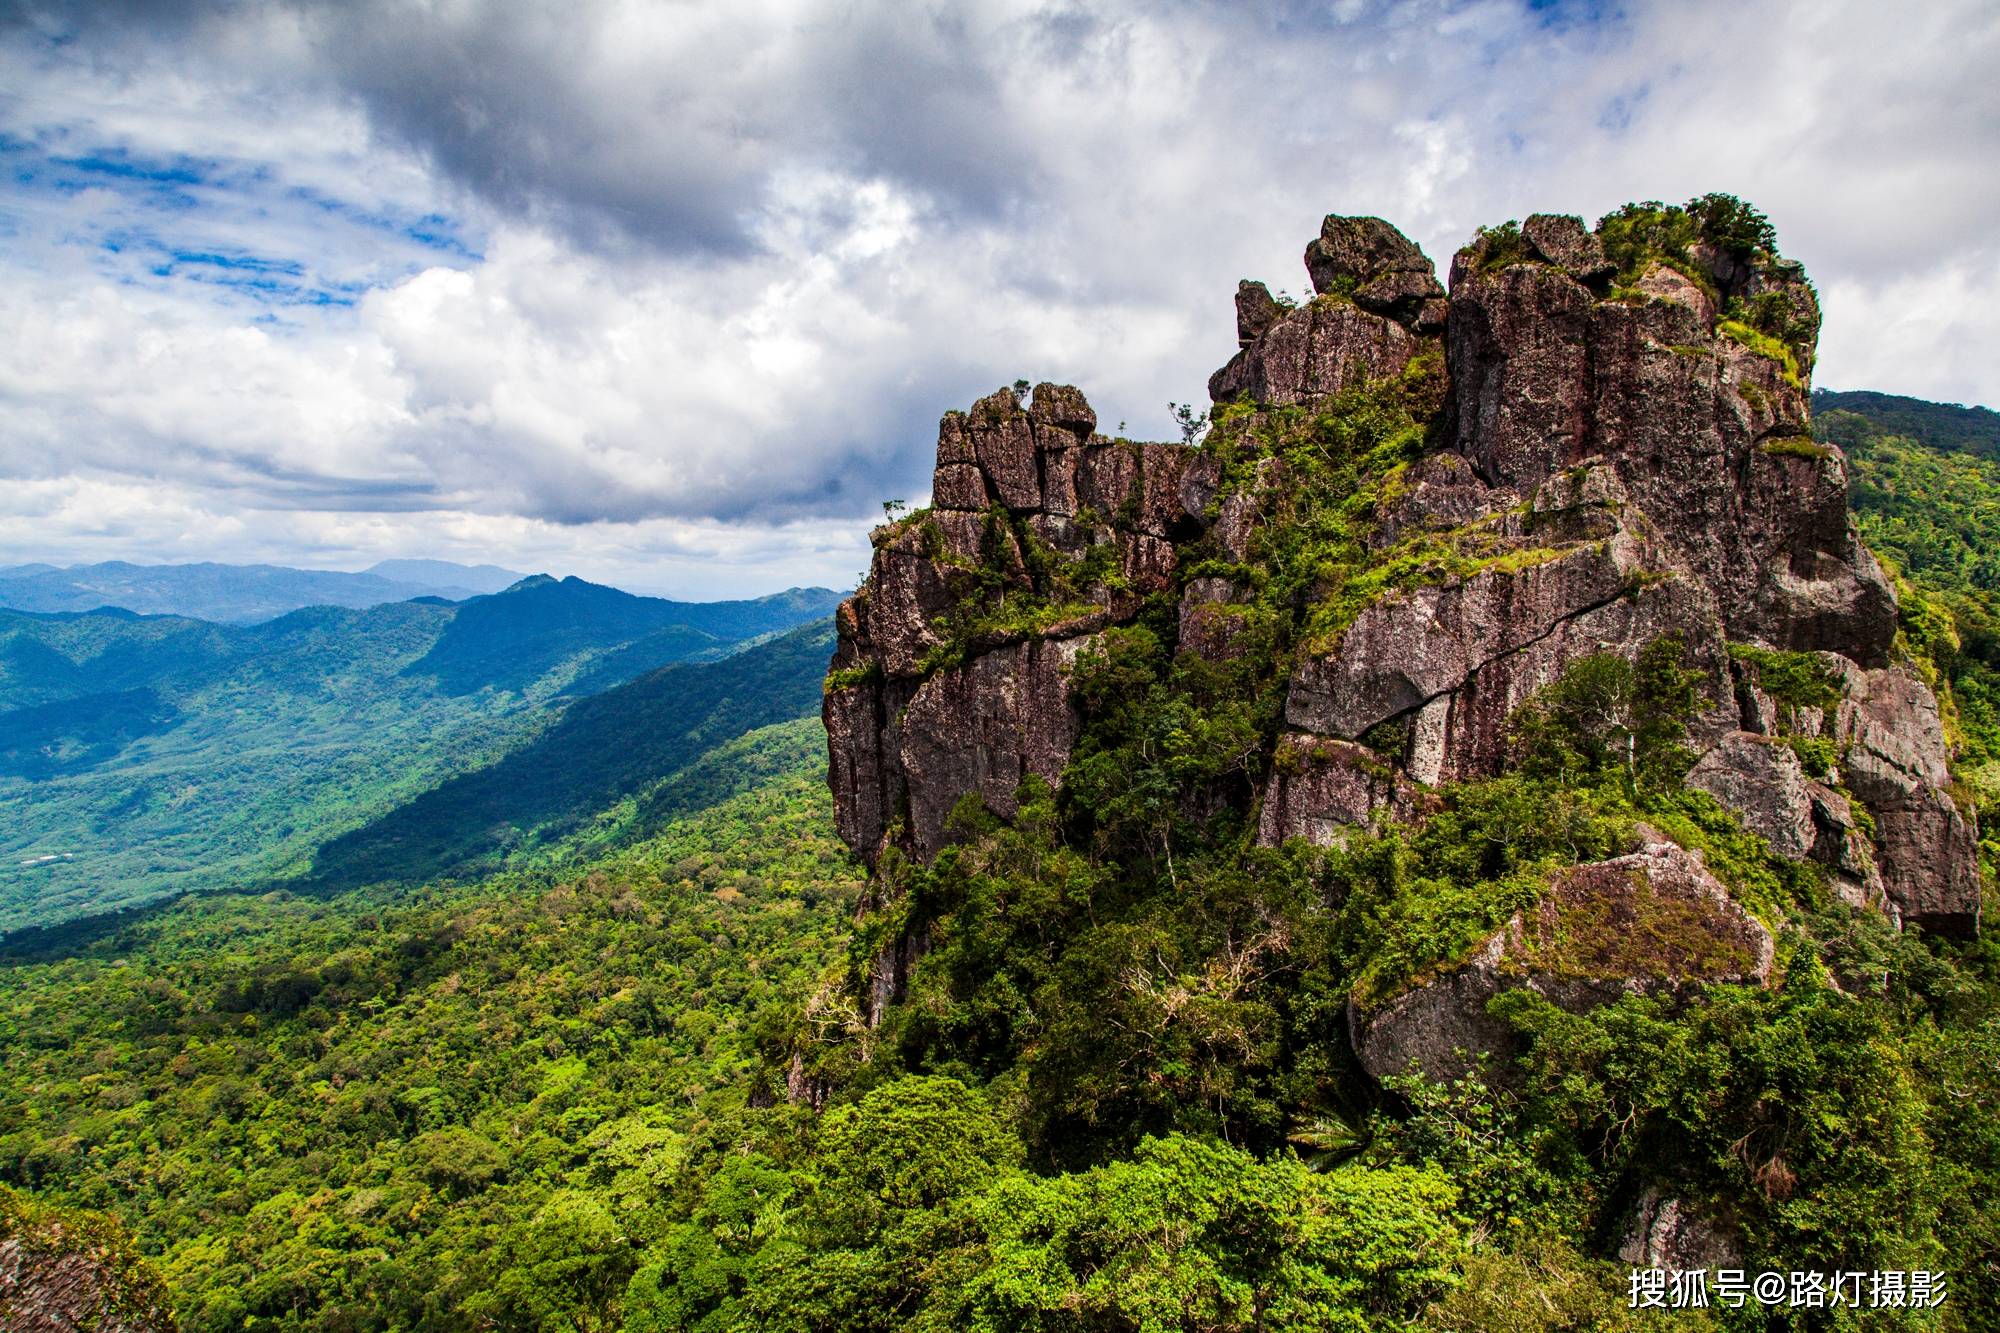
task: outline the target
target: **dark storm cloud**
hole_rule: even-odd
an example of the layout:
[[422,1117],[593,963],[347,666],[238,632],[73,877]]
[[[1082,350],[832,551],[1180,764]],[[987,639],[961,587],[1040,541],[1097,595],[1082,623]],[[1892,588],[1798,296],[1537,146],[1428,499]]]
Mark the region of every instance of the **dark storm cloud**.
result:
[[[419,153],[439,171],[496,207],[603,249],[631,241],[666,254],[732,256],[755,247],[753,219],[767,204],[774,172],[829,167],[859,177],[884,177],[924,197],[944,217],[987,219],[999,216],[1034,184],[1036,153],[1018,138],[998,91],[1001,78],[1044,78],[1091,21],[1060,13],[1009,22],[1010,38],[952,6],[825,6],[819,13],[760,13],[757,7],[631,6],[603,0],[551,6],[498,0],[443,6],[397,0],[251,5],[222,0],[114,0],[95,4],[9,4],[0,19],[51,44],[130,61],[154,59],[170,45],[179,59],[200,61],[217,53],[235,74],[263,59],[271,76],[323,83],[360,103],[379,136]],[[281,8],[296,19],[305,49],[258,52],[244,34],[271,24]],[[1045,65],[1010,70],[997,67],[1013,40],[1040,37]]]
[[830,167],[857,177],[885,177],[919,194],[946,216],[994,217],[1033,183],[1035,154],[1018,140],[999,94],[993,37],[951,7],[827,6],[822,14],[760,23],[752,5],[742,10],[628,9],[593,2],[553,9],[502,3],[467,5],[449,12],[384,0],[312,13],[321,58],[342,86],[363,100],[374,123],[489,200],[600,245],[621,234],[667,252],[737,253],[753,245],[749,219],[768,202],[772,174],[787,169]]

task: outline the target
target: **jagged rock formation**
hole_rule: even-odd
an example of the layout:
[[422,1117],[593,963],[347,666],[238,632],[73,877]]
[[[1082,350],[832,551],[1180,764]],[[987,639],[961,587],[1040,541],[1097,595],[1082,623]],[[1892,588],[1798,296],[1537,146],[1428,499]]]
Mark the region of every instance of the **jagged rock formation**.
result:
[[[1064,684],[1066,668],[1093,632],[1132,615],[1145,595],[1172,587],[1177,543],[1195,537],[1209,496],[1185,446],[1112,441],[1094,433],[1095,416],[1076,389],[1043,384],[1026,406],[1008,389],[942,419],[931,511],[878,529],[871,578],[838,612],[839,641],[825,707],[840,835],[871,863],[891,836],[925,859],[943,845],[945,817],[961,797],[976,791],[996,813],[1012,814],[1014,790],[1026,775],[1057,782],[1077,729]],[[1053,564],[1075,565],[1056,605],[1032,620],[966,615],[977,592],[1033,596]]]
[[[1971,825],[1953,797],[1936,697],[1897,652],[1897,598],[1849,516],[1844,458],[1808,435],[1809,379],[1820,315],[1802,270],[1763,248],[1699,240],[1669,257],[1570,217],[1540,215],[1482,235],[1453,259],[1448,298],[1420,250],[1381,219],[1329,217],[1305,256],[1316,297],[1292,308],[1249,281],[1236,294],[1238,354],[1209,381],[1217,428],[1202,448],[1105,439],[1076,389],[1042,384],[1027,402],[1006,390],[942,421],[931,509],[877,529],[870,579],[844,607],[824,708],[841,836],[872,865],[887,846],[926,861],[952,838],[950,812],[968,793],[1006,817],[1024,777],[1058,785],[1081,726],[1068,672],[1103,630],[1133,620],[1149,599],[1176,598],[1178,650],[1227,663],[1262,633],[1254,589],[1300,484],[1279,456],[1248,457],[1252,430],[1281,412],[1325,412],[1362,395],[1393,396],[1423,424],[1424,441],[1356,498],[1366,563],[1323,575],[1294,609],[1305,629],[1289,653],[1282,726],[1260,768],[1255,825],[1260,841],[1336,844],[1360,829],[1424,819],[1441,784],[1492,776],[1508,765],[1511,717],[1578,660],[1676,639],[1700,685],[1691,782],[1737,812],[1783,856],[1820,864],[1841,896],[1935,930],[1975,929],[1980,887]],[[1503,985],[1527,985],[1567,1004],[1769,975],[1771,936],[1692,855],[1649,829],[1640,851],[1558,875],[1538,911],[1511,920],[1451,970],[1353,1010],[1353,1041],[1371,1071],[1453,1068],[1454,1050],[1504,1044],[1482,1006]],[[1547,940],[1580,919],[1670,926],[1671,947],[1561,954]],[[883,957],[870,1007],[893,1003],[914,950],[907,939]],[[1771,663],[1817,662],[1824,697],[1803,698]]]

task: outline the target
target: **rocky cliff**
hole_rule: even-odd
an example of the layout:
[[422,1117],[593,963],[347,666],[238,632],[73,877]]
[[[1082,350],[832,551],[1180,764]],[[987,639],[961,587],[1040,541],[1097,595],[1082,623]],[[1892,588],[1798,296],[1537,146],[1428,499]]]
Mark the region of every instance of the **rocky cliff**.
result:
[[[841,837],[865,859],[928,862],[955,838],[953,814],[969,796],[1004,820],[1030,777],[1060,788],[1089,718],[1074,673],[1109,628],[1143,622],[1172,637],[1174,652],[1243,671],[1272,703],[1233,789],[1257,843],[1339,845],[1360,832],[1426,820],[1462,784],[1503,774],[1516,759],[1522,713],[1581,662],[1642,661],[1651,645],[1671,644],[1691,693],[1678,771],[1843,900],[1937,932],[1976,930],[1980,887],[1972,823],[1953,790],[1937,695],[1901,642],[1893,583],[1854,532],[1843,455],[1809,435],[1809,387],[1820,316],[1812,286],[1763,231],[1721,205],[1702,211],[1630,207],[1596,227],[1549,214],[1485,231],[1452,259],[1448,293],[1423,253],[1386,221],[1330,216],[1304,256],[1315,296],[1294,306],[1249,281],[1236,294],[1238,353],[1211,378],[1212,428],[1198,446],[1105,438],[1076,388],[1002,391],[942,420],[931,508],[877,529],[870,578],[843,607],[824,709]],[[1772,935],[1693,854],[1646,826],[1626,854],[1548,877],[1538,904],[1391,997],[1356,992],[1349,1032],[1369,1070],[1449,1069],[1452,1049],[1497,1047],[1483,1005],[1502,985],[1525,985],[1574,1006],[1608,994],[1769,977]],[[914,921],[881,954],[868,987],[874,1017],[899,996],[924,928]],[[1587,919],[1606,939],[1581,949],[1550,944]],[[1680,943],[1649,951],[1612,946],[1635,931]]]
[[21,1196],[0,1192],[0,1328],[10,1333],[171,1333],[177,1327],[160,1278],[134,1257],[131,1240],[120,1228],[102,1217],[37,1207]]

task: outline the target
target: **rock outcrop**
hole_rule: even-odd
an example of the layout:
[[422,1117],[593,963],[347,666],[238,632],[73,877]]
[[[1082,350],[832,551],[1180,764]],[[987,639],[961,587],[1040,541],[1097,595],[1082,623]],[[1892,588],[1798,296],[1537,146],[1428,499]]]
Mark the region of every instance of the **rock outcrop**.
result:
[[1362,1065],[1377,1077],[1417,1070],[1438,1081],[1468,1072],[1478,1054],[1505,1054],[1514,1046],[1510,1029],[1486,1008],[1501,991],[1523,987],[1573,1011],[1588,1008],[1630,993],[1675,995],[1700,984],[1761,983],[1769,978],[1775,950],[1771,932],[1733,899],[1697,856],[1643,824],[1639,849],[1619,858],[1577,866],[1556,875],[1534,910],[1517,914],[1473,950],[1470,960],[1435,977],[1416,979],[1387,999],[1350,1007],[1351,1038]]
[[1976,925],[1980,885],[1973,824],[1954,799],[1948,764],[1948,749],[1934,692],[1906,666],[1864,672],[1838,656],[1827,658],[1844,687],[1831,734],[1842,755],[1842,770],[1848,789],[1868,810],[1877,826],[1876,853],[1888,898],[1903,919],[1947,931],[1963,933]]
[[1658,1189],[1649,1188],[1641,1195],[1615,1256],[1629,1267],[1689,1271],[1739,1268],[1743,1265],[1742,1243],[1735,1227],[1682,1200],[1663,1196]]
[[[1329,217],[1305,256],[1315,296],[1294,306],[1249,281],[1235,294],[1237,353],[1209,382],[1217,426],[1202,447],[1106,439],[1077,389],[1050,384],[992,395],[941,422],[931,508],[878,528],[869,580],[843,608],[825,708],[840,835],[872,865],[888,846],[927,861],[953,838],[952,810],[968,796],[1006,817],[1026,777],[1059,786],[1082,723],[1070,677],[1104,630],[1147,616],[1185,652],[1225,669],[1268,640],[1272,615],[1299,629],[1282,650],[1283,710],[1254,780],[1258,840],[1339,845],[1358,831],[1426,818],[1443,783],[1494,776],[1510,763],[1510,718],[1580,659],[1677,641],[1696,692],[1690,783],[1734,811],[1780,855],[1819,866],[1842,898],[1934,930],[1976,929],[1980,887],[1971,820],[1955,799],[1936,696],[1897,650],[1897,599],[1848,512],[1845,458],[1807,432],[1818,303],[1801,270],[1767,251],[1697,242],[1674,254],[1641,250],[1563,215],[1539,215],[1484,233],[1453,259],[1448,297],[1422,251],[1381,219]],[[1506,1040],[1482,1007],[1503,986],[1525,985],[1568,1005],[1768,974],[1771,938],[1693,855],[1649,831],[1639,851],[1557,876],[1538,911],[1517,918],[1448,970],[1355,1009],[1354,1042],[1368,1069],[1449,1071],[1458,1047],[1499,1050]],[[1404,460],[1371,473],[1314,584],[1275,612],[1261,586],[1307,477],[1254,433],[1272,423],[1387,404],[1414,420]],[[1817,663],[1824,697],[1778,700],[1757,662]],[[1618,924],[1643,918],[1678,943],[1626,955]],[[918,946],[888,952],[873,987],[893,997]],[[1609,954],[1559,945],[1586,918],[1606,927]]]
[[1892,908],[1885,901],[1885,888],[1868,838],[1862,832],[1850,799],[1834,788],[1808,777],[1796,752],[1779,737],[1739,731],[1726,735],[1698,761],[1687,777],[1688,785],[1707,792],[1738,814],[1747,828],[1765,838],[1777,854],[1796,860],[1812,859],[1827,868],[1832,885],[1843,899],[1856,906]]
[[1188,473],[1196,454],[1185,446],[1112,440],[1094,433],[1095,415],[1077,389],[1043,383],[1027,401],[1005,389],[941,421],[931,510],[877,528],[871,577],[837,615],[839,638],[824,706],[838,831],[871,864],[891,836],[924,859],[943,845],[945,817],[964,795],[976,791],[997,812],[1010,814],[1013,789],[1029,774],[1056,782],[1077,729],[1065,695],[1064,672],[1094,631],[1132,616],[1144,597],[1173,587],[1177,544],[1200,534],[1208,495]]
[[[1869,668],[1885,663],[1896,626],[1895,599],[1877,563],[1859,542],[1847,504],[1844,459],[1808,436],[1809,369],[1818,333],[1817,303],[1800,270],[1778,261],[1753,263],[1700,247],[1683,268],[1658,259],[1619,288],[1573,218],[1530,220],[1528,256],[1508,253],[1490,234],[1458,254],[1453,265],[1447,354],[1456,401],[1452,442],[1489,484],[1521,489],[1592,456],[1606,459],[1683,566],[1712,592],[1729,637],[1789,649],[1831,649]],[[1722,316],[1730,301],[1772,302],[1787,312],[1788,342]]]
[[81,1329],[100,1333],[172,1333],[177,1326],[157,1280],[148,1273],[129,1274],[123,1261],[100,1243],[79,1240],[54,1227],[38,1235],[14,1235],[0,1240],[0,1328],[10,1333],[76,1333]]

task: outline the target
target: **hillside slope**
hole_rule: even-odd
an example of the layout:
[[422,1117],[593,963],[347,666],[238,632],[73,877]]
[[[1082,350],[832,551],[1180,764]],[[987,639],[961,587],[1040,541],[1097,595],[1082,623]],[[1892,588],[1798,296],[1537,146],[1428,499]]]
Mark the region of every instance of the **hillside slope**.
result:
[[[568,698],[607,689],[670,661],[724,656],[816,602],[797,593],[712,607],[641,598],[574,580],[540,580],[455,605],[412,601],[359,610],[313,607],[247,627],[117,611],[43,616],[0,610],[0,932],[143,903],[178,892],[237,887],[302,872],[317,845],[409,800],[455,774],[496,760],[553,721]],[[681,623],[691,613],[713,631]]]
[[545,732],[495,763],[464,773],[366,825],[326,843],[315,855],[311,881],[319,887],[341,887],[387,880],[419,882],[446,874],[466,876],[493,872],[508,859],[559,841],[625,798],[641,796],[660,777],[678,772],[703,753],[754,729],[809,716],[819,704],[820,685],[833,637],[830,622],[803,627],[721,662],[667,667],[572,704]]

